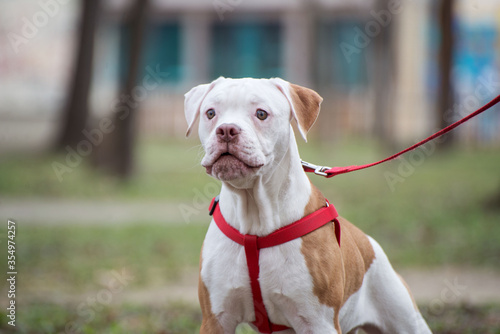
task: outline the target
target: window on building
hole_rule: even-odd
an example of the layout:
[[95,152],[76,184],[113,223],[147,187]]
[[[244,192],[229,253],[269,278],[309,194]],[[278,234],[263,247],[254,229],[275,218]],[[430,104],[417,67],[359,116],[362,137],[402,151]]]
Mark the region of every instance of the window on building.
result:
[[[153,23],[148,26],[143,43],[142,66],[142,75],[146,75],[148,67],[160,76],[162,84],[168,84],[180,82],[182,76],[181,65],[181,35],[179,23],[160,22],[162,23]],[[120,55],[120,79],[123,79],[126,74],[127,65],[129,60],[128,50],[130,41],[129,33],[123,25],[120,30],[121,32]]]
[[318,62],[317,75],[319,83],[324,86],[334,86],[338,89],[344,88],[349,89],[368,86],[368,75],[367,56],[370,51],[370,41],[363,37],[364,21],[353,19],[340,19],[338,20],[324,23],[319,25]]
[[281,38],[281,28],[279,24],[275,23],[218,23],[213,26],[212,52],[211,63],[211,74],[214,79],[219,76],[234,77],[263,77],[261,78],[273,77],[282,75],[281,50],[282,45]]

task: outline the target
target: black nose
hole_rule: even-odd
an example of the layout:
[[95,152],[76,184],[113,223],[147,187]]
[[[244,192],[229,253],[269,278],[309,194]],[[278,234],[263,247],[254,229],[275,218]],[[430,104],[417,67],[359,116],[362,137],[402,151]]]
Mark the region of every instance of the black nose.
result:
[[226,142],[230,142],[235,140],[240,133],[241,132],[241,128],[234,124],[221,124],[216,130],[216,134],[219,140]]

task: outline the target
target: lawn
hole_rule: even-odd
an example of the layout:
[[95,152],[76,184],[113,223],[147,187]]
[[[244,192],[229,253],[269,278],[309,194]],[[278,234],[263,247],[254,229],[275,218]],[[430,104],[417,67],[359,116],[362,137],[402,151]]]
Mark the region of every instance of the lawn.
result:
[[[0,329],[3,333],[49,334],[60,333],[113,334],[133,333],[138,334],[190,334],[199,333],[201,314],[199,309],[182,304],[174,304],[165,308],[143,307],[128,305],[122,305],[115,307],[107,307],[87,313],[86,317],[79,316],[77,308],[43,303],[45,304],[31,304],[26,312],[19,317],[19,323],[15,331],[8,327],[5,323],[5,316],[1,314]],[[498,334],[500,330],[500,307],[488,305],[479,307],[467,305],[459,305],[446,308],[439,317],[429,316],[427,308],[422,308],[422,312],[434,334]],[[236,334],[246,334],[255,333],[246,325],[240,325]]]
[[[57,226],[19,222],[16,241],[19,277],[16,288],[26,294],[57,291],[50,302],[27,297],[19,306],[18,331],[22,333],[70,333],[72,325],[80,333],[195,333],[199,326],[200,316],[198,308],[185,304],[168,305],[164,308],[135,304],[105,305],[98,309],[82,309],[81,302],[58,301],[57,294],[74,296],[102,289],[102,277],[114,271],[127,270],[133,278],[127,284],[127,290],[148,286],[153,287],[178,281],[186,270],[196,270],[200,249],[209,218],[200,221],[166,225],[142,221],[124,226]],[[311,174],[312,181],[321,189],[342,215],[353,222],[380,242],[396,267],[427,267],[447,265],[499,268],[500,262],[500,210],[486,205],[500,187],[500,150],[484,149],[454,149],[448,152],[406,154],[405,159],[328,180]],[[53,161],[64,162],[64,155],[42,155],[35,157],[1,157],[0,162],[0,198],[31,198],[114,199],[127,203],[135,201],[160,200],[171,203],[192,203],[196,195],[218,184],[206,176],[199,165],[200,149],[195,141],[164,142],[156,140],[143,142],[137,148],[136,176],[124,184],[92,168],[87,160],[59,181],[52,168]],[[470,328],[470,333],[500,333],[500,306],[473,307],[469,305],[452,305],[439,317],[428,315],[429,321],[436,333],[467,333],[460,328]],[[367,142],[354,141],[334,144],[299,143],[303,159],[315,163],[329,165],[363,164],[390,154]],[[0,331],[7,332],[6,316],[0,315]],[[6,241],[5,224],[0,229],[1,242]],[[6,272],[6,261],[0,261],[0,271]]]

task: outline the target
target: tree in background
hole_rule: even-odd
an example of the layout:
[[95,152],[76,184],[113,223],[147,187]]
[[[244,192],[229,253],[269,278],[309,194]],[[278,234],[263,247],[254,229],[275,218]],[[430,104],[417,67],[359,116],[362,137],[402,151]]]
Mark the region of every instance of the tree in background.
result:
[[126,179],[130,177],[133,170],[133,150],[137,135],[136,126],[136,115],[139,108],[139,102],[133,99],[134,94],[133,90],[138,85],[138,78],[142,71],[140,70],[143,47],[144,34],[147,22],[149,3],[147,0],[137,0],[131,6],[125,22],[124,32],[125,44],[129,48],[124,51],[128,54],[120,55],[129,61],[126,64],[126,73],[121,84],[120,92],[117,104],[113,112],[113,121],[114,129],[109,135],[105,136],[103,144],[97,147],[97,151],[93,161],[100,167],[122,179]]
[[487,199],[486,203],[486,207],[492,210],[500,210],[500,187],[499,187],[498,191],[491,196],[491,197]]
[[91,86],[95,37],[100,1],[98,0],[81,0],[81,17],[78,48],[76,53],[74,71],[67,100],[63,112],[62,126],[56,144],[56,149],[61,150],[68,146],[75,147],[83,138],[82,132],[86,126],[89,113],[89,104],[88,99]]
[[[447,115],[447,111],[453,107],[454,99],[452,82],[451,81],[451,74],[453,62],[454,35],[453,32],[453,11],[455,0],[440,0],[438,7],[439,19],[440,41],[438,65],[439,67],[439,84],[437,102],[436,109],[437,107],[438,124],[439,128],[443,128],[451,124],[452,120]],[[450,133],[445,136],[446,141],[439,145],[443,148],[446,147],[450,147],[453,143],[454,136]]]
[[[373,83],[372,84],[375,91],[374,96],[374,118],[372,130],[374,135],[387,146],[390,147],[393,143],[391,136],[391,124],[392,116],[391,103],[394,78],[394,67],[395,57],[393,28],[395,23],[389,21],[388,25],[381,29],[380,33],[374,40],[374,60],[372,63]],[[389,0],[378,0],[375,5],[375,11],[378,13],[383,11],[387,11]]]

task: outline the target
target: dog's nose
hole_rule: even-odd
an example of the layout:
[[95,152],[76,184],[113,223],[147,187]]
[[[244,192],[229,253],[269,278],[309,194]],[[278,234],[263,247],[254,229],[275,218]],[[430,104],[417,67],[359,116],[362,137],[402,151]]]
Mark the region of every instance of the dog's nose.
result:
[[223,124],[219,126],[216,130],[216,134],[219,139],[220,140],[226,142],[230,142],[235,140],[240,133],[241,132],[241,128],[236,125],[231,123],[232,124]]

